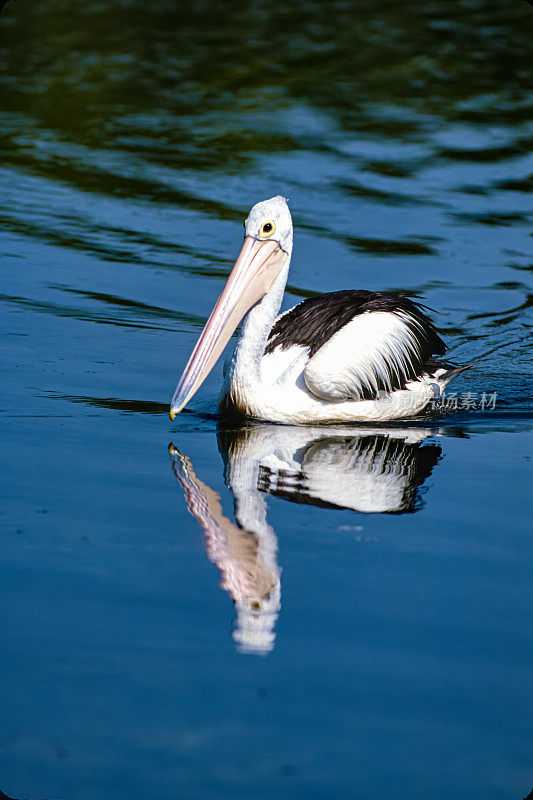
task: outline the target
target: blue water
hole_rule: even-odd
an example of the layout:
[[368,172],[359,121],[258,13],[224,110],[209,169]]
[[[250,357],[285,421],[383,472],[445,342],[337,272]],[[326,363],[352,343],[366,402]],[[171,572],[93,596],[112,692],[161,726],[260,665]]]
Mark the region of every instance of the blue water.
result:
[[[1,670],[0,787],[9,797],[75,800],[258,798],[441,800],[519,800],[531,790],[531,338],[531,8],[524,2],[465,0],[318,4],[291,0],[279,7],[208,2],[186,11],[169,0],[34,4],[7,2],[0,16],[0,308],[2,339]],[[216,416],[220,365],[173,425],[168,418],[169,396],[241,246],[242,221],[253,202],[280,193],[289,198],[295,225],[295,248],[285,306],[318,292],[351,287],[405,292],[429,305],[454,360],[475,365],[453,383],[459,407],[385,428],[306,429],[246,423],[240,427]]]

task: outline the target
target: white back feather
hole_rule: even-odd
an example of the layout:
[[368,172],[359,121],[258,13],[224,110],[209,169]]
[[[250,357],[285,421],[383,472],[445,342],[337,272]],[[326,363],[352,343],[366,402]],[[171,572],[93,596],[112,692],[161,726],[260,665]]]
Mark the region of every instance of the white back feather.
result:
[[412,327],[417,321],[403,312],[372,311],[356,316],[328,340],[309,361],[305,368],[304,377],[308,389],[319,398],[334,402],[362,399],[370,393],[377,397],[380,387],[385,387],[385,391],[392,391],[391,375],[401,384],[412,377],[413,364],[420,356],[420,347]]

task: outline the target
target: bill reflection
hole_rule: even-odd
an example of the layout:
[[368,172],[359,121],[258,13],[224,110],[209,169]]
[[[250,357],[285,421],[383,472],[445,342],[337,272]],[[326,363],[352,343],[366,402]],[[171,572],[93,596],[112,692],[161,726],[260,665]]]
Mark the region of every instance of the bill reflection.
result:
[[421,505],[420,488],[440,458],[441,447],[428,439],[431,430],[414,428],[401,429],[297,427],[262,424],[251,424],[238,429],[220,429],[218,435],[219,448],[224,462],[224,478],[234,498],[234,523],[224,515],[219,495],[197,477],[190,459],[171,444],[169,450],[173,472],[184,492],[188,509],[204,529],[207,556],[220,570],[222,587],[232,596],[236,609],[233,637],[240,652],[265,655],[273,649],[275,642],[275,625],[281,605],[280,568],[277,561],[278,540],[273,529],[268,523],[266,496],[273,495],[297,503],[311,504],[325,508],[348,509],[362,513],[396,513],[415,512]]

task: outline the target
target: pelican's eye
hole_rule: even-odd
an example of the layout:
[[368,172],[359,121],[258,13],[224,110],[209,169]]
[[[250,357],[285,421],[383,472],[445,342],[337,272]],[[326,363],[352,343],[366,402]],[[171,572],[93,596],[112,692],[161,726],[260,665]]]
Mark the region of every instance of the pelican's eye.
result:
[[262,238],[268,238],[274,233],[275,229],[275,225],[273,221],[268,221],[263,224],[261,228],[259,233]]
[[245,229],[246,229],[247,224],[248,220],[248,218],[246,218],[243,223],[244,230]]

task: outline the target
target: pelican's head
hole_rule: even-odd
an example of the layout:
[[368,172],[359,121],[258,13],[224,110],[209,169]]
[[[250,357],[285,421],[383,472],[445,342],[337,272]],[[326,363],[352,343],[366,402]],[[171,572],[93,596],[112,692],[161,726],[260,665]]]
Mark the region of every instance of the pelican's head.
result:
[[260,242],[275,241],[279,244],[282,250],[290,256],[292,252],[293,232],[292,219],[286,199],[280,195],[258,203],[253,206],[244,224],[245,230],[245,237],[250,237]]
[[284,266],[288,264],[292,250],[292,221],[287,202],[283,197],[277,196],[253,205],[245,222],[245,234],[243,246],[221,294],[200,336],[172,398],[170,410],[171,421],[181,411],[203,382],[215,364],[239,323],[247,312],[268,293]]

